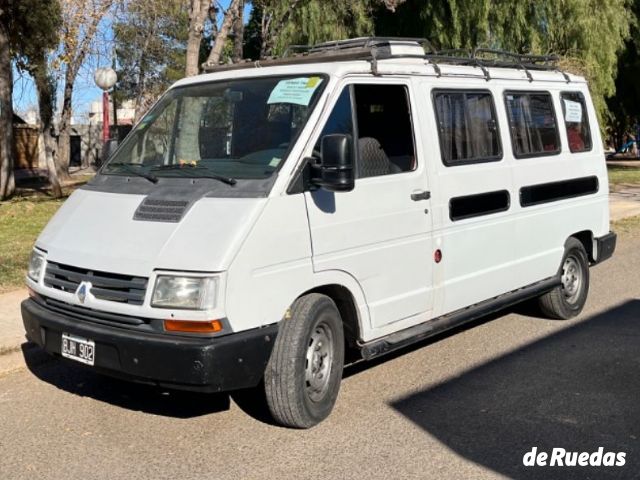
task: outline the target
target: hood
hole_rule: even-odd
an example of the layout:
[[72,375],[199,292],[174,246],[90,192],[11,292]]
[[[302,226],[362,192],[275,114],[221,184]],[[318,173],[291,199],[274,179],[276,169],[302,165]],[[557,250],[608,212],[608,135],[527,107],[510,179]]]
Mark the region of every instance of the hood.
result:
[[46,227],[36,242],[37,246],[47,251],[51,261],[93,270],[148,277],[154,269],[207,272],[218,272],[227,270],[243,240],[267,202],[267,198],[202,198],[193,205],[178,223],[134,220],[134,216],[141,202],[145,199],[145,195],[117,194],[78,189],[63,205]]

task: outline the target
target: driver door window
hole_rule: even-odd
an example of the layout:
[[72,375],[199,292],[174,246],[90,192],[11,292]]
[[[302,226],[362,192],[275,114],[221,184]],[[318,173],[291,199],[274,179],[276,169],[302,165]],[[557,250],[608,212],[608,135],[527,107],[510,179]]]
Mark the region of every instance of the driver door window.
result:
[[[356,178],[365,178],[400,173],[414,170],[416,166],[413,134],[407,87],[400,85],[385,85],[361,84],[347,87],[343,90],[314,148],[314,154],[319,157],[321,141],[326,134],[345,134],[355,139],[357,148],[351,148],[355,155]],[[353,104],[355,104],[356,112],[354,126]],[[352,95],[356,102],[350,100]],[[354,131],[359,134],[355,138]]]

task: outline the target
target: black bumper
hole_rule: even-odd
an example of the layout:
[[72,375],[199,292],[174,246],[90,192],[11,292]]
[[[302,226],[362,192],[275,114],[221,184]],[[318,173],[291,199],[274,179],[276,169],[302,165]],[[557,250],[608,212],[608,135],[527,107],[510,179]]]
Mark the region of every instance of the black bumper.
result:
[[23,321],[28,339],[53,355],[60,355],[62,332],[93,340],[96,346],[95,366],[88,367],[100,373],[138,382],[158,385],[171,388],[209,392],[227,391],[256,386],[262,378],[277,332],[277,325],[262,328],[215,338],[182,337],[171,335],[135,332],[131,330],[79,321],[49,310],[32,299],[27,299],[21,304]]
[[616,245],[617,235],[613,232],[609,232],[608,234],[601,237],[596,238],[597,248],[597,257],[595,260],[594,264],[600,263],[610,258],[613,254],[615,250]]

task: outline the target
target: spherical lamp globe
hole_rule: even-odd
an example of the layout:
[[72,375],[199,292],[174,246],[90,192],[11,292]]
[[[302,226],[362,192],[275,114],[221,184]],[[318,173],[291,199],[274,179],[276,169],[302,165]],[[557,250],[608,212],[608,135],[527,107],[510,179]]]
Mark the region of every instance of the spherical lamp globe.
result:
[[100,68],[95,71],[94,76],[94,80],[97,86],[103,90],[106,91],[110,90],[117,82],[117,75],[115,71],[111,68]]

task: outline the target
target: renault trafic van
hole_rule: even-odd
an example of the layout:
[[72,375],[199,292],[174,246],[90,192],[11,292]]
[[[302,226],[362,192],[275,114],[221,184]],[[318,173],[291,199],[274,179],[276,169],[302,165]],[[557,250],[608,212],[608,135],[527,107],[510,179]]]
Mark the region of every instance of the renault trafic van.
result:
[[67,200],[37,239],[29,264],[27,282],[31,295],[21,306],[27,337],[47,351],[105,374],[176,389],[215,392],[263,386],[274,420],[289,427],[308,428],[325,419],[335,404],[345,364],[371,359],[520,301],[538,297],[543,315],[564,320],[581,313],[589,291],[589,267],[612,256],[617,236],[609,230],[608,180],[597,119],[585,79],[559,71],[551,59],[483,50],[466,53],[429,51],[420,40],[368,38],[322,44],[284,59],[219,66],[213,72],[177,82],[143,118],[94,179]]

